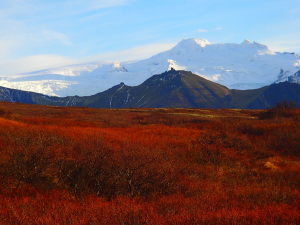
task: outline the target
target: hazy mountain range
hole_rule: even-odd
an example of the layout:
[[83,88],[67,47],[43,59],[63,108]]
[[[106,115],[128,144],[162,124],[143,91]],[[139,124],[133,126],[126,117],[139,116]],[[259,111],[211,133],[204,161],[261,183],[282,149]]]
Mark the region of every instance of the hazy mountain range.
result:
[[140,61],[132,62],[92,63],[77,65],[72,65],[60,68],[56,68],[13,76],[0,78],[0,86],[57,96],[71,96],[75,95],[86,96],[101,92],[121,82],[131,86],[138,85],[155,74],[159,74],[172,68],[190,71],[197,75],[230,88],[239,89],[249,89],[260,88],[278,82],[282,82],[286,81],[300,83],[300,75],[296,73],[300,68],[300,58],[297,54],[291,53],[275,52],[271,50],[266,46],[255,42],[245,41],[239,44],[212,44],[203,39],[186,39],[177,44],[174,48]]
[[107,90],[94,95],[81,97],[77,96],[67,97],[55,97],[29,92],[0,87],[0,100],[4,101],[57,106],[74,106],[102,108],[162,108],[166,107],[177,108],[246,108],[253,109],[270,107],[282,101],[291,101],[296,102],[300,107],[300,84],[287,82],[276,83],[271,85],[256,89],[246,90],[240,90],[230,89],[224,86],[208,80],[190,72],[171,69],[161,74],[152,76],[141,84],[137,86],[128,86],[122,83]]

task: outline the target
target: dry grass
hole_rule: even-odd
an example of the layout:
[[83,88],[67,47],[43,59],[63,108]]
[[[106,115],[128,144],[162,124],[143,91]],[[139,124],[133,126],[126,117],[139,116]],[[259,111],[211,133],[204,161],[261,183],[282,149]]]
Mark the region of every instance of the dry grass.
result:
[[95,224],[128,224],[132,225],[149,224],[176,224],[235,224],[244,225],[265,224],[298,224],[300,220],[300,179],[299,175],[300,169],[300,130],[299,111],[294,111],[294,116],[277,118],[259,119],[260,111],[242,110],[161,109],[128,109],[116,110],[50,107],[7,103],[0,103],[0,225],[21,224],[66,224],[82,225]]

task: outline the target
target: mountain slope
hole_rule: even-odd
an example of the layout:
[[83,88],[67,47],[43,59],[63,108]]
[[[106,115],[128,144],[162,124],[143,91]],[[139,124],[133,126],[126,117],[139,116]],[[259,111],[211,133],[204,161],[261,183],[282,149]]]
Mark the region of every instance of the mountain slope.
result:
[[287,81],[291,83],[296,83],[300,84],[300,70],[293,75],[289,77],[288,77]]
[[258,108],[267,108],[273,106],[282,101],[295,101],[300,107],[300,84],[285,82],[263,87],[263,88],[247,90],[231,90],[226,87],[210,81],[203,78],[190,72],[184,71],[178,71],[171,69],[171,70],[161,74],[153,76],[137,86],[128,86],[122,83],[96,95],[80,97],[79,96],[63,97],[64,98],[48,96],[31,92],[16,90],[0,87],[0,100],[3,101],[36,104],[59,106],[79,106],[99,108],[162,108],[166,107],[175,108],[247,108],[251,109]]
[[60,97],[49,96],[37,93],[24,91],[13,89],[2,87],[0,87],[0,101],[9,102],[13,102],[29,104],[51,105],[54,106],[67,106],[80,105],[80,100],[82,97],[75,96],[69,97],[60,98]]
[[91,95],[103,91],[117,83],[124,82],[129,85],[138,85],[155,74],[159,74],[172,68],[179,70],[187,70],[212,81],[226,86],[230,88],[242,89],[259,88],[273,83],[277,81],[287,81],[300,67],[300,56],[290,53],[280,53],[271,51],[267,46],[255,42],[245,41],[240,44],[212,44],[203,39],[187,39],[180,42],[173,48],[169,50],[153,56],[147,59],[135,62],[93,63],[56,68],[43,71],[39,71],[14,77],[8,77],[0,79],[0,86],[37,92],[50,95],[64,96],[77,95]]
[[214,108],[223,106],[222,100],[230,91],[225,87],[207,80],[189,72],[171,70],[159,75],[155,75],[148,79],[139,86],[131,87],[127,86],[123,83],[120,84],[108,90],[93,96],[88,100],[84,101],[83,105],[91,107],[105,107],[109,108],[114,107],[120,108],[121,107],[145,107],[149,108],[154,107],[205,107]]
[[[250,100],[246,108],[258,109],[261,108],[268,108],[273,106],[280,102],[286,101],[290,101],[295,102],[299,107],[300,105],[300,85],[298,84],[286,82],[282,82],[282,83],[275,84],[256,90],[256,92],[252,90],[248,91],[244,91],[250,93],[256,98],[250,98]],[[241,91],[234,94],[237,96],[241,96]],[[236,104],[239,105],[240,107],[240,104]]]

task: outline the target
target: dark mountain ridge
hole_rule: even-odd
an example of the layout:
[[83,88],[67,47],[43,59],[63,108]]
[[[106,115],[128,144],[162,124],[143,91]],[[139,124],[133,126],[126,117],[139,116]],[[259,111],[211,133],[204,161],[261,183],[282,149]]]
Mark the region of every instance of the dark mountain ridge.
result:
[[205,79],[188,71],[177,71],[173,69],[164,73],[153,76],[145,81],[141,85],[131,87],[121,83],[103,92],[90,96],[85,96],[81,97],[77,96],[63,97],[64,98],[43,95],[36,93],[23,91],[0,87],[0,100],[2,101],[59,106],[75,106],[101,108],[232,108],[251,109],[268,108],[282,101],[293,101],[300,107],[300,84],[285,82],[263,87],[263,88],[248,90],[233,90],[221,85]]

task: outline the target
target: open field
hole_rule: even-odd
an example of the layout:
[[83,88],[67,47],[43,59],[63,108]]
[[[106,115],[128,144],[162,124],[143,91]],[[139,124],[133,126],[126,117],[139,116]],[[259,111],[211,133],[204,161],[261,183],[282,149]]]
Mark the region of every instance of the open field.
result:
[[7,103],[0,103],[0,225],[16,224],[21,225],[41,224],[46,225],[90,225],[94,224],[119,225],[170,225],[206,225],[210,224],[231,225],[275,225],[284,224],[295,225],[300,223],[300,110],[295,110],[287,115],[270,116],[259,110],[162,109],[129,109],[115,110],[53,107]]

